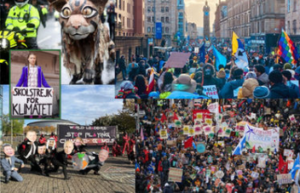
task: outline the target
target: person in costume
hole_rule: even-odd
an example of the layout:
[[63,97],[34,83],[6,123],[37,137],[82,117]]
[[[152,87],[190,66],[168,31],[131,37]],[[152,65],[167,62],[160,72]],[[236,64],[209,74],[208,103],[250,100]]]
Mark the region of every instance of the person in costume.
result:
[[127,154],[128,154],[129,142],[130,139],[127,133],[128,132],[124,132],[123,137],[123,147],[122,154],[126,153],[125,152],[125,148],[127,150]]
[[112,149],[113,156],[115,157],[121,155],[122,155],[121,148],[119,144],[115,141],[114,141]]
[[15,154],[14,150],[10,144],[4,144],[2,146],[4,154],[4,158],[1,159],[1,164],[3,172],[3,174],[5,177],[5,183],[9,183],[10,178],[11,178],[19,182],[22,182],[23,180],[22,176],[18,173],[18,171],[19,169],[15,167],[15,163],[20,163],[22,169],[24,166],[24,162],[14,156]]

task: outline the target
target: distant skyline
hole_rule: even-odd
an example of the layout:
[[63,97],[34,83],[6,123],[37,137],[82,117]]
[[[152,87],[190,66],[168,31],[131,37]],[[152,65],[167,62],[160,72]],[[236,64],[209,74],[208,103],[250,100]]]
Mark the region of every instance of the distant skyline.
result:
[[[187,21],[192,23],[196,23],[197,27],[203,27],[203,9],[206,0],[185,0],[185,9],[187,17]],[[210,30],[212,33],[214,20],[215,18],[216,4],[220,3],[219,2],[219,0],[209,0],[208,3],[208,4],[210,8]]]

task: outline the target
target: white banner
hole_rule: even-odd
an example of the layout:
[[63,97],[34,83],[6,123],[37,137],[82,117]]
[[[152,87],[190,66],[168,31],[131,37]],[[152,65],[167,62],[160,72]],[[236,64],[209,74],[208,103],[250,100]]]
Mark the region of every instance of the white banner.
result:
[[13,87],[12,101],[11,112],[12,116],[39,116],[37,115],[44,116],[52,116],[53,100],[53,88],[48,88],[26,87]]

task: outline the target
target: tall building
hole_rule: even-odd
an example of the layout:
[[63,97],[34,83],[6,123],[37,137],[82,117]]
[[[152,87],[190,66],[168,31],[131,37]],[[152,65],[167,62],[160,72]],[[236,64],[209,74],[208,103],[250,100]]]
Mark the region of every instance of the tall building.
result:
[[184,0],[177,0],[177,9],[178,13],[177,28],[177,37],[180,37],[179,45],[182,42],[187,35],[188,27],[187,18],[185,10],[185,4]]
[[297,47],[298,53],[300,53],[300,1],[298,0],[285,0],[285,29],[288,34]]
[[116,37],[115,42],[116,48],[116,59],[117,64],[121,55],[124,55],[127,63],[130,62],[133,55],[136,56],[141,54],[145,55],[147,54],[145,34],[145,15],[144,11],[145,5],[144,0],[115,0],[116,24]]
[[197,39],[198,33],[197,29],[197,25],[194,23],[188,23],[188,32],[187,30],[188,36],[191,37],[189,38],[193,40]]
[[204,32],[203,34],[204,38],[210,39],[210,6],[209,8],[208,4],[206,0],[205,6],[203,8],[203,17],[204,23],[203,21]]
[[251,0],[251,16],[250,21],[251,25],[250,30],[251,28],[251,49],[258,52],[269,53],[273,50],[278,46],[278,41],[281,33],[281,29],[285,28],[285,0],[263,0],[259,1],[255,0]]

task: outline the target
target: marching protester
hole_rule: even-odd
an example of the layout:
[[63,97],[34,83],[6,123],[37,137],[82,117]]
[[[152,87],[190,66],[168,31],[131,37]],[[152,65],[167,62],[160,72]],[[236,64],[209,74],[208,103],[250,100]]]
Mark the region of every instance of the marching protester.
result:
[[142,117],[139,130],[141,134],[137,137],[136,152],[136,192],[209,192],[218,193],[271,192],[298,192],[297,181],[299,177],[300,150],[299,146],[300,138],[299,132],[300,116],[299,100],[288,99],[264,100],[259,99],[251,100],[225,100],[218,102],[211,100],[175,100],[165,101],[163,106],[158,106],[157,100],[144,101],[138,106],[147,113],[144,117],[152,117],[145,122]]

